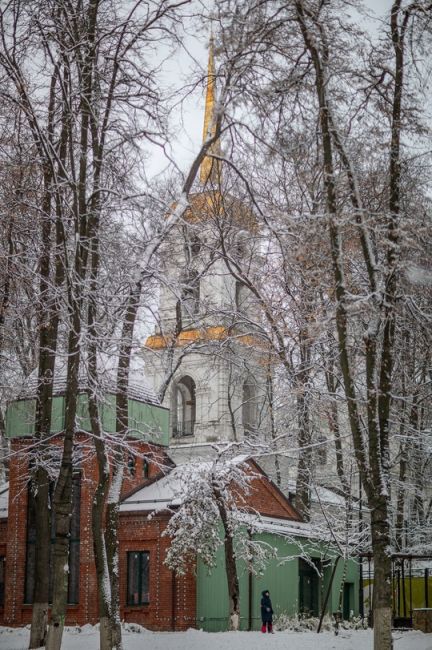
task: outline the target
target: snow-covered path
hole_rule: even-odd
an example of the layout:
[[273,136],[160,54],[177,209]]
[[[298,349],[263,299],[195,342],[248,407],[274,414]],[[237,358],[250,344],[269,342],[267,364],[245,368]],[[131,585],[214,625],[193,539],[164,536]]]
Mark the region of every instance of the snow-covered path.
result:
[[[258,632],[220,633],[207,633],[193,630],[182,633],[124,632],[124,642],[125,650],[263,650],[263,648],[271,650],[372,650],[372,634],[370,630],[354,631],[342,631],[337,638],[331,633],[323,633],[318,636],[316,633],[277,632],[273,635],[264,635]],[[98,630],[89,626],[82,628],[69,628],[65,635],[62,650],[98,650]],[[419,632],[395,632],[394,636],[395,642],[395,650],[432,650],[432,634],[423,634]],[[27,650],[29,631],[25,629],[0,628],[0,650]]]

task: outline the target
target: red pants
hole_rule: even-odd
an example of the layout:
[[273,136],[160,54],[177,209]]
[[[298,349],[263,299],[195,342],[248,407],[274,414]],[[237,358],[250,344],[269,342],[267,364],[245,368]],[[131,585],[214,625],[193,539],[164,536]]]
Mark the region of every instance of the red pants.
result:
[[267,630],[270,634],[272,631],[272,623],[270,622],[266,622],[268,623],[263,623],[261,629],[262,633],[266,633]]

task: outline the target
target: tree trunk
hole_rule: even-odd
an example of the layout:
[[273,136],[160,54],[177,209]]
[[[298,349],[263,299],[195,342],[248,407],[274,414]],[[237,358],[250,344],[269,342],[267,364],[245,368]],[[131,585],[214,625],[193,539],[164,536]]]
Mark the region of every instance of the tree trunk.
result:
[[[53,603],[51,621],[47,642],[47,650],[60,650],[65,619],[67,598],[67,572],[69,549],[69,533],[72,504],[73,445],[75,434],[77,399],[81,350],[80,343],[82,324],[83,297],[86,287],[87,264],[93,232],[92,228],[94,217],[89,211],[88,196],[90,179],[88,151],[94,87],[93,78],[95,55],[95,34],[99,4],[99,0],[90,0],[87,8],[82,10],[85,27],[81,36],[83,52],[81,67],[79,118],[79,158],[77,190],[73,205],[74,222],[76,239],[74,265],[68,280],[69,335],[68,348],[67,386],[65,401],[65,429],[62,460],[54,497],[56,524],[56,536],[53,567],[54,574],[53,585]],[[66,131],[68,126],[68,118],[66,113],[64,123]]]
[[[42,229],[43,250],[40,267],[40,303],[43,315],[43,321],[40,326],[38,382],[35,422],[35,434],[39,441],[38,457],[36,463],[36,479],[32,487],[35,494],[36,537],[35,583],[30,641],[30,648],[45,646],[49,592],[51,532],[49,504],[49,477],[46,470],[43,466],[45,454],[44,438],[50,434],[51,428],[52,401],[58,331],[60,316],[60,307],[56,293],[64,282],[64,261],[63,256],[64,232],[61,226],[62,213],[59,196],[61,189],[52,187],[53,171],[51,164],[47,160],[44,172],[44,185],[45,193],[43,205],[43,214],[45,218]],[[53,288],[51,277],[52,235],[51,230],[51,211],[52,195],[56,196],[56,245],[54,253],[55,267]],[[66,155],[67,135],[65,112],[64,111],[59,153],[60,167],[63,167]],[[57,77],[57,71],[53,71],[49,110],[48,131],[52,134],[53,130],[52,126],[55,84]],[[34,135],[39,146],[38,135]]]
[[116,454],[119,464],[118,469],[113,471],[112,482],[108,499],[106,518],[106,546],[108,570],[111,586],[111,608],[110,617],[111,647],[116,650],[123,650],[122,639],[120,613],[119,574],[119,547],[118,536],[120,491],[117,494],[117,485],[121,491],[121,486],[123,479],[123,452],[120,446]]
[[92,511],[92,529],[98,591],[99,618],[100,624],[100,650],[111,650],[113,646],[111,615],[111,583],[108,568],[107,554],[104,530],[104,517],[106,500],[109,484],[109,472],[107,459],[103,443],[99,440],[95,440],[95,445],[97,448],[97,454],[99,474],[99,480],[93,502]]
[[[390,219],[388,233],[389,245],[385,307],[378,316],[379,322],[384,324],[381,357],[377,344],[377,332],[370,329],[365,339],[366,353],[368,439],[369,453],[367,457],[359,405],[349,350],[349,315],[347,310],[348,298],[345,284],[342,242],[337,219],[338,210],[334,164],[333,142],[338,144],[327,95],[327,68],[329,56],[329,49],[323,24],[317,15],[313,15],[306,9],[302,0],[295,0],[297,17],[306,46],[312,59],[315,71],[315,83],[319,108],[327,211],[329,215],[329,229],[336,298],[336,321],[340,359],[350,425],[358,467],[372,513],[371,529],[375,573],[373,609],[375,622],[374,635],[374,650],[392,650],[391,623],[391,549],[390,524],[388,508],[389,500],[389,417],[391,398],[391,381],[395,319],[394,309],[396,284],[397,236],[397,215],[399,208],[399,164],[400,100],[402,73],[400,68],[395,81],[396,88],[392,132],[390,176]],[[397,24],[397,20],[400,4],[396,0],[392,9],[392,35],[395,46],[398,71],[402,51]],[[370,266],[369,247],[364,245],[364,261],[370,273],[370,283],[374,286],[374,268]],[[317,32],[322,37],[318,44],[316,36]]]
[[227,581],[229,604],[229,629],[233,631],[238,631],[240,623],[240,599],[239,584],[234,547],[234,540],[231,531],[227,510],[223,498],[218,487],[214,486],[213,490],[216,498],[225,536],[224,541],[225,562]]
[[[32,618],[29,648],[37,648],[45,645],[47,629],[48,613],[51,533],[50,528],[49,489],[50,478],[45,465],[45,438],[50,434],[53,385],[59,316],[50,284],[51,228],[50,220],[46,217],[42,227],[43,252],[40,265],[40,303],[45,305],[40,325],[38,371],[38,382],[35,419],[35,436],[38,442],[34,472],[31,476],[30,498],[34,500],[36,546],[35,551],[35,567]],[[45,177],[46,193],[44,204],[44,214],[49,215],[51,202],[49,189],[50,179]],[[56,286],[61,283],[61,276],[56,273]]]
[[[39,467],[36,471],[30,492],[29,498],[34,500],[35,524],[36,536],[34,584],[32,618],[29,648],[39,648],[45,645],[48,620],[49,568],[50,538],[50,519],[48,506],[49,498],[49,476],[44,468]],[[33,495],[33,490],[37,491]]]
[[295,506],[305,521],[310,520],[311,486],[311,472],[312,462],[311,435],[307,401],[307,397],[302,395],[297,398],[297,406],[299,413],[299,424],[298,439],[299,455],[297,467]]
[[305,521],[310,520],[311,492],[311,485],[312,477],[311,470],[313,463],[313,454],[311,445],[312,441],[312,436],[310,418],[310,396],[308,392],[311,344],[307,328],[304,328],[299,334],[301,363],[299,370],[296,376],[296,381],[295,386],[297,397],[298,439],[299,456],[297,467],[297,475],[295,505]]
[[[405,485],[407,470],[407,443],[402,439],[399,446],[399,485],[397,489],[395,535],[395,541],[396,547],[400,552],[403,548],[404,544],[403,534],[404,532],[405,512],[405,496],[406,492]],[[402,433],[406,430],[403,424],[401,428]]]
[[105,514],[107,497],[110,483],[110,475],[108,454],[106,449],[100,417],[97,393],[98,389],[97,346],[97,331],[96,327],[97,317],[97,311],[95,297],[97,293],[97,284],[100,258],[98,238],[94,232],[91,247],[90,295],[88,315],[89,351],[88,365],[90,384],[88,392],[89,413],[98,469],[98,482],[92,503],[92,531],[98,593],[98,604],[100,628],[100,650],[111,650],[113,646],[113,627],[111,613],[111,579],[109,571],[106,542]]
[[[97,581],[100,630],[100,650],[111,650],[113,646],[113,626],[111,618],[111,580],[109,570],[105,533],[105,510],[110,478],[108,458],[103,438],[103,434],[100,422],[98,405],[94,390],[89,390],[89,411],[98,467],[98,483],[95,493],[92,506],[92,531]],[[93,349],[93,353],[89,355],[89,368],[93,380],[97,379],[96,366],[96,353]]]
[[[348,500],[351,491],[348,479],[346,475],[343,452],[339,421],[338,405],[336,399],[336,388],[335,369],[333,359],[330,358],[329,364],[325,371],[326,381],[328,391],[331,397],[331,401],[330,405],[326,411],[329,430],[334,439],[335,446],[336,468],[337,472],[345,498]],[[330,344],[330,336],[328,340]]]
[[230,533],[226,533],[224,546],[225,554],[226,571],[228,588],[229,604],[229,620],[230,630],[235,631],[239,631],[240,619],[240,602],[239,583],[234,553],[233,537]]
[[373,508],[371,514],[372,546],[374,566],[373,609],[374,643],[375,650],[391,650],[393,646],[391,629],[392,617],[392,610],[391,606],[392,598],[391,587],[392,581],[390,525],[387,498],[380,498]]
[[128,388],[133,332],[141,294],[142,284],[142,278],[131,289],[126,309],[122,330],[117,376],[116,413],[116,433],[119,442],[115,444],[113,451],[113,469],[110,488],[107,499],[106,520],[106,532],[105,536],[107,559],[111,590],[111,603],[110,616],[112,640],[112,648],[122,650],[122,642],[120,612],[119,575],[118,571],[119,563],[119,548],[118,535],[120,500],[124,469],[124,455],[121,441],[126,440],[128,432]]
[[[274,409],[274,395],[272,371],[269,358],[267,367],[266,386],[266,397],[268,404],[268,408],[270,420],[271,439],[274,444],[277,437]],[[281,472],[279,455],[276,452],[274,456],[275,476],[276,485],[280,488],[281,486]]]
[[60,469],[54,495],[55,539],[52,568],[53,572],[53,593],[51,619],[46,646],[47,650],[60,650],[65,619],[67,599],[69,567],[68,568],[69,554],[70,525],[72,509],[73,448],[75,431],[80,355],[79,341],[81,329],[80,306],[75,301],[68,346],[68,356],[67,387],[65,401],[65,431],[62,457]]

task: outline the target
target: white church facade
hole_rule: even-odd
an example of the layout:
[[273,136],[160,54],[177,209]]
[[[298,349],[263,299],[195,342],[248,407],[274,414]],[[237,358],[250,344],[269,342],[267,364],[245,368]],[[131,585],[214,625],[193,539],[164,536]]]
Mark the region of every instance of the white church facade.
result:
[[268,418],[266,389],[268,371],[265,348],[259,337],[259,310],[253,292],[233,275],[231,263],[249,264],[259,256],[259,245],[252,214],[236,199],[222,195],[219,190],[205,190],[190,197],[190,207],[183,222],[173,230],[161,253],[162,274],[165,279],[160,292],[160,317],[154,334],[147,339],[145,349],[146,373],[157,393],[165,385],[162,404],[171,410],[170,447],[193,446],[205,448],[216,442],[240,442],[249,436],[253,437],[265,427]]

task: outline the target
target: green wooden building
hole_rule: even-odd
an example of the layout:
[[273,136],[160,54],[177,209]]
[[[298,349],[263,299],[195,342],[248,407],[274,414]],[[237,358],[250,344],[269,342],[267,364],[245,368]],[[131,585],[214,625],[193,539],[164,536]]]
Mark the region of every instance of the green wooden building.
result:
[[[318,617],[322,610],[337,555],[327,543],[307,537],[309,524],[298,524],[291,526],[291,522],[278,523],[279,532],[273,531],[275,524],[263,518],[263,528],[269,529],[254,535],[254,539],[265,542],[276,550],[276,556],[269,561],[262,575],[254,575],[243,562],[239,562],[241,630],[257,630],[261,628],[260,604],[262,590],[270,590],[275,619],[280,615],[292,617],[298,615],[308,617]],[[223,549],[219,549],[216,567],[210,571],[200,562],[197,569],[197,627],[207,631],[223,631],[228,629],[228,601]],[[328,614],[341,610],[344,619],[359,613],[359,576],[358,563],[351,558],[345,562],[340,558],[337,565],[326,608]]]

